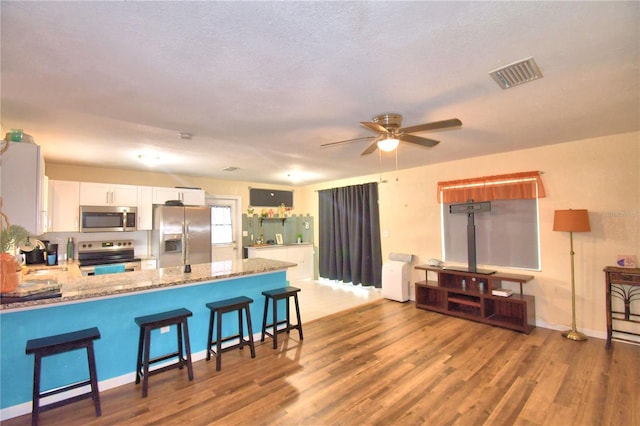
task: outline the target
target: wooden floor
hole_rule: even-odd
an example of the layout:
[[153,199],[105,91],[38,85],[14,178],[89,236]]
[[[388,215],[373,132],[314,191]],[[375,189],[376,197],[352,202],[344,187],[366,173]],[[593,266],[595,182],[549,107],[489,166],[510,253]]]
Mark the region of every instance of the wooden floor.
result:
[[[604,350],[604,340],[590,339],[584,343],[565,340],[559,332],[540,328],[527,335],[417,309],[411,304],[380,300],[304,324],[304,342],[298,342],[297,330],[282,340],[279,350],[273,350],[270,340],[256,347],[256,359],[251,359],[249,350],[224,352],[221,372],[215,372],[215,361],[199,361],[194,364],[195,381],[188,382],[186,370],[173,370],[150,378],[149,397],[142,400],[139,385],[129,384],[101,393],[103,417],[95,418],[91,399],[46,412],[41,415],[41,425],[111,425],[115,424],[200,425],[212,424],[229,425],[450,425],[640,425],[640,346],[615,342],[611,351]],[[7,426],[30,424],[30,416],[23,416],[1,423]]]

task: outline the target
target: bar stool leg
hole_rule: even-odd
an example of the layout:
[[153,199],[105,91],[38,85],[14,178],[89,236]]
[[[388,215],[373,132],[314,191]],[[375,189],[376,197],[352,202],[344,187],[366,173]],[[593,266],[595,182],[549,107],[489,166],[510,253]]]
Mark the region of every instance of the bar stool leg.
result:
[[184,343],[185,345],[188,374],[189,381],[193,381],[193,372],[191,354],[190,341],[188,329],[188,324],[186,316],[183,320]]
[[137,361],[136,370],[136,378],[135,383],[138,384],[140,383],[142,368],[143,351],[144,345],[143,347],[144,337],[144,329],[140,328],[139,336],[138,349]]
[[96,370],[96,366],[94,352],[93,341],[90,341],[87,347],[87,353],[88,357],[89,369],[93,401],[94,401],[96,416],[99,417],[101,416],[101,408],[100,403],[98,386]]
[[39,393],[40,389],[41,362],[41,356],[37,353],[35,354],[34,371],[33,391],[32,398],[32,425],[34,426],[38,424],[38,420],[40,403]]
[[245,312],[248,331],[249,338],[249,342],[251,353],[251,358],[255,358],[255,351],[253,337],[252,325],[251,320],[250,311],[250,307],[247,305],[245,308]]
[[277,299],[274,298],[273,301],[273,330],[272,328],[273,334],[273,349],[277,349]]
[[288,296],[283,300],[285,300],[286,308],[286,333],[289,334],[290,332],[291,325],[290,318],[290,299]]
[[299,336],[300,340],[303,340],[303,335],[301,319],[300,311],[299,306],[298,297],[297,293],[294,293],[294,297],[296,313],[297,321],[297,327],[299,332]]
[[147,397],[148,391],[149,370],[150,350],[150,339],[151,329],[147,327],[144,327],[144,341],[143,376],[143,383],[142,396],[143,398]]
[[216,352],[216,371],[221,371],[221,362],[222,340],[222,312],[218,310],[217,315],[217,319]]
[[239,333],[238,331],[239,337],[239,349],[242,350],[244,345],[243,332],[243,325],[242,312],[242,308],[241,308],[237,311],[238,315],[238,317]]
[[183,347],[183,337],[182,322],[181,322],[176,325],[177,331],[178,356],[178,370],[182,370],[185,361]]
[[265,301],[263,315],[262,329],[261,338],[261,342],[264,342],[265,338],[266,329],[267,323],[268,307],[269,301],[269,297],[265,296]]
[[213,335],[213,329],[215,316],[215,312],[212,311],[210,314],[209,327],[207,344],[206,348],[207,348],[206,360],[209,361],[211,357],[211,351]]

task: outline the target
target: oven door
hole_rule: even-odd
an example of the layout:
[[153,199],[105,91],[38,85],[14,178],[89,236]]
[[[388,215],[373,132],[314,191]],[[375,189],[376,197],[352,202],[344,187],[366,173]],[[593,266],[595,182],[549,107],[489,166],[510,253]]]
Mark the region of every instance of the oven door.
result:
[[[133,262],[128,262],[117,264],[107,264],[109,266],[124,265],[124,272],[132,272],[141,270],[141,261],[131,261]],[[79,268],[83,276],[91,276],[95,275],[95,267],[98,266],[108,266],[104,265],[94,265],[90,266],[83,266]]]
[[129,231],[135,231],[137,219],[137,207],[94,206],[81,206],[81,232],[106,232]]

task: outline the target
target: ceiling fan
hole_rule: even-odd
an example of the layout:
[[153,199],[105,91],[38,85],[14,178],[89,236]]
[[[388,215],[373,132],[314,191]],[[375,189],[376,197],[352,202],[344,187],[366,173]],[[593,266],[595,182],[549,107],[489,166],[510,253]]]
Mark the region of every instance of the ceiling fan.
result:
[[416,136],[410,133],[442,129],[461,126],[462,122],[457,118],[428,123],[401,128],[402,119],[402,115],[389,113],[391,114],[384,114],[373,117],[372,122],[361,122],[361,125],[379,134],[376,136],[369,136],[329,143],[321,145],[321,147],[329,147],[348,143],[360,140],[371,139],[375,141],[360,155],[367,155],[372,153],[378,148],[384,151],[390,152],[396,149],[400,141],[414,144],[425,147],[433,147],[440,142],[435,140]]

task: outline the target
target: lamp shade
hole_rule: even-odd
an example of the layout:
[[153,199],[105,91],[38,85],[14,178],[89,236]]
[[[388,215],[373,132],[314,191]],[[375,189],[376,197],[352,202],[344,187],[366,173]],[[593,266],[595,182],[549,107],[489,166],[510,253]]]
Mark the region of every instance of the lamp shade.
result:
[[554,231],[575,232],[591,232],[588,213],[587,209],[570,209],[568,210],[556,210],[554,214],[554,222],[553,229]]
[[399,139],[390,138],[386,138],[388,139],[383,139],[377,142],[377,147],[383,151],[388,152],[395,150],[398,147],[399,143]]

